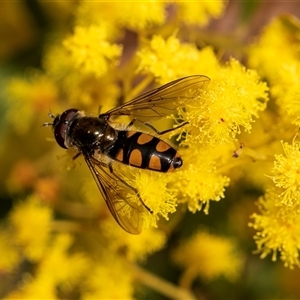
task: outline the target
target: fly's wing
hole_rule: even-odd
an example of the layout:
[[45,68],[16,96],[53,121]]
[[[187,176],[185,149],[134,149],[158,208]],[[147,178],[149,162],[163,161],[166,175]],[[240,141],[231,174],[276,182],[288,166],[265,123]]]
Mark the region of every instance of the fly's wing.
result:
[[136,202],[130,201],[126,198],[129,193],[137,195],[137,191],[118,176],[118,174],[110,171],[106,163],[100,161],[94,157],[85,156],[85,160],[107,205],[114,218],[124,230],[132,234],[140,234],[143,228],[143,213],[149,213],[149,212],[138,197]]
[[147,122],[151,118],[157,119],[171,115],[177,107],[179,107],[188,101],[191,101],[196,98],[205,87],[210,80],[207,76],[201,75],[194,75],[175,80],[158,88],[145,93],[122,105],[113,109],[112,109],[105,113],[100,115],[99,117],[109,119],[111,116],[132,115],[139,120]]

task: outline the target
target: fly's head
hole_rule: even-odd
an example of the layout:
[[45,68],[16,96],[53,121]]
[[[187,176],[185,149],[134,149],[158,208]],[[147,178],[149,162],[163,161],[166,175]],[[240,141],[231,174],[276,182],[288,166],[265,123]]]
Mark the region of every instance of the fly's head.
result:
[[44,123],[43,126],[52,126],[54,132],[54,136],[56,141],[58,145],[65,149],[69,149],[68,142],[68,130],[71,123],[74,119],[74,116],[79,113],[78,109],[76,109],[72,108],[65,111],[60,115],[55,116],[51,113],[49,113],[49,116],[54,119],[52,123]]

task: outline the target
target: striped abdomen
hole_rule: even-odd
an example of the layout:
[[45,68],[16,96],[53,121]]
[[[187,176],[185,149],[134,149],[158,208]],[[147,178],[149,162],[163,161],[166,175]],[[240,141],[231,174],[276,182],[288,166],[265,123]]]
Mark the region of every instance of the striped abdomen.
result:
[[182,164],[182,160],[178,152],[173,147],[156,137],[145,133],[133,131],[118,131],[118,136],[113,145],[106,154],[111,158],[126,164],[140,168],[163,172],[168,172],[180,167]]

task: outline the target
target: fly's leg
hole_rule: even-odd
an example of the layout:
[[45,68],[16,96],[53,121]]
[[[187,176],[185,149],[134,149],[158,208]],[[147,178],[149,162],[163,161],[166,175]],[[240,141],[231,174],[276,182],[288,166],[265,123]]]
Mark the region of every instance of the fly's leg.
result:
[[136,121],[148,127],[153,130],[156,134],[161,135],[163,135],[167,133],[171,132],[188,124],[188,122],[184,122],[177,126],[178,127],[168,129],[163,131],[160,131],[156,129],[153,125],[147,122],[143,122],[137,119],[133,119],[126,127],[127,130],[130,129],[131,125],[132,127]]
[[79,157],[79,156],[83,153],[79,152],[72,158],[74,160]]
[[138,121],[138,120],[134,118],[135,119],[132,119],[128,125],[126,127],[127,131],[128,130],[133,126],[136,121]]
[[145,122],[147,123],[144,123],[146,126],[150,128],[154,131],[159,135],[163,135],[167,133],[171,132],[186,125],[187,124],[189,123],[187,122],[185,122],[181,124],[174,128],[172,128],[162,131],[157,130],[152,124]]
[[146,209],[152,214],[153,214],[153,213],[152,209],[147,206],[142,199],[139,194],[138,190],[130,185],[128,183],[118,176],[113,171],[112,163],[110,161],[108,165],[108,166],[110,173],[113,173],[115,177],[119,180],[125,185],[134,191],[141,202]]

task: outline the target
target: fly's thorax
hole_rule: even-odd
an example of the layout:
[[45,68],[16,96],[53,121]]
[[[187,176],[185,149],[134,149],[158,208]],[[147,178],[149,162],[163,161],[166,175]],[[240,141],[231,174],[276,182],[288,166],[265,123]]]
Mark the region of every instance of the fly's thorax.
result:
[[74,146],[78,147],[80,149],[92,150],[97,148],[100,149],[108,147],[114,141],[116,134],[115,130],[108,124],[106,120],[96,117],[84,116],[76,119],[70,124],[66,141],[69,147]]
[[100,148],[102,151],[103,152],[110,148],[115,142],[118,136],[118,130],[117,130],[111,126],[107,123],[106,122],[106,127],[102,138]]

